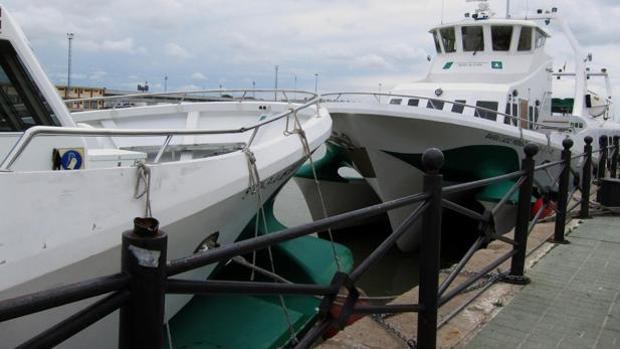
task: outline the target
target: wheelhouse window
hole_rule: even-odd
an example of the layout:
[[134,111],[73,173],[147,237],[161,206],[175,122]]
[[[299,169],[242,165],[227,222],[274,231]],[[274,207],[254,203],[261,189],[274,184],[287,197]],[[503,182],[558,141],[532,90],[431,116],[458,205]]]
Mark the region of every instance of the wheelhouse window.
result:
[[455,29],[452,27],[448,28],[444,28],[440,30],[441,38],[443,45],[443,47],[446,53],[451,53],[456,52],[456,40]]
[[456,113],[462,114],[464,110],[465,106],[463,105],[467,102],[464,100],[455,100],[455,102],[452,106],[451,112]]
[[546,38],[545,34],[539,29],[536,29],[535,38],[535,48],[539,48],[544,46]]
[[475,116],[478,117],[494,121],[496,121],[497,118],[498,102],[490,101],[476,101],[476,107]]
[[407,106],[412,106],[417,107],[419,104],[419,99],[415,99],[411,98],[413,99],[409,99],[407,104],[409,105]]
[[59,126],[59,124],[42,95],[23,66],[11,44],[4,40],[0,42],[0,131],[9,131],[20,132],[35,125],[50,125]]
[[463,47],[464,51],[468,52],[472,52],[484,51],[484,45],[483,26],[466,26],[461,28],[463,41]]
[[512,37],[513,30],[513,26],[492,26],[491,28],[493,47],[493,51],[509,51],[510,49]]
[[521,30],[518,47],[518,51],[528,51],[532,49],[532,28],[530,27],[522,27]]
[[439,36],[440,35],[436,32],[438,31],[433,31],[432,33],[436,50],[437,53],[440,54],[442,53]]
[[395,98],[390,100],[389,104],[394,105],[400,105],[402,103],[402,99],[400,98]]
[[442,110],[444,106],[444,102],[439,100],[429,99],[427,104],[427,108],[430,109],[435,109]]

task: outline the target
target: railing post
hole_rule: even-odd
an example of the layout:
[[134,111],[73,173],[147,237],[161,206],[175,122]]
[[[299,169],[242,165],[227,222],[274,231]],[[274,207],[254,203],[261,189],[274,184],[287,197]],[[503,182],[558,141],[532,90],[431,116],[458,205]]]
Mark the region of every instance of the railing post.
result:
[[581,195],[581,201],[580,218],[584,219],[591,218],[589,213],[590,195],[591,182],[592,170],[592,146],[593,138],[587,135],[584,139],[585,143],[584,149],[585,155],[584,162],[582,170]]
[[598,173],[597,177],[598,179],[602,179],[606,177],[607,164],[606,164],[608,153],[607,148],[608,144],[607,140],[607,136],[600,136],[599,141],[599,154]]
[[511,260],[511,269],[509,274],[503,280],[506,282],[516,284],[527,284],[530,280],[524,275],[524,271],[527,243],[529,222],[531,207],[531,201],[534,179],[534,169],[535,165],[534,156],[538,153],[539,149],[536,144],[529,143],[524,148],[525,157],[522,161],[521,166],[525,173],[526,179],[520,187],[516,225],[514,231],[514,239],[516,243],[513,248],[516,253]]
[[119,349],[137,348],[152,349],[162,349],[163,337],[163,331],[166,270],[167,235],[159,229],[159,222],[153,218],[135,218],[134,223],[134,229],[123,233],[121,263],[122,272],[131,275],[130,285],[131,299],[120,311],[119,332]]
[[612,154],[611,163],[611,167],[610,171],[612,179],[617,177],[617,175],[618,157],[620,149],[620,137],[618,136],[614,136],[613,139],[613,146],[614,146]]
[[564,149],[561,156],[563,163],[563,169],[560,175],[558,193],[557,213],[556,214],[554,236],[548,241],[554,243],[565,244],[569,243],[564,236],[568,202],[569,180],[570,182],[571,157],[572,157],[570,149],[573,145],[573,141],[569,138],[565,138],[562,143]]
[[426,172],[424,179],[424,192],[430,194],[429,205],[423,216],[423,223],[419,269],[419,302],[422,306],[422,310],[418,314],[418,325],[417,332],[418,348],[425,349],[436,349],[437,323],[440,256],[442,198],[442,187],[443,177],[439,172],[444,162],[444,154],[438,149],[432,148],[425,151],[422,157],[422,162]]

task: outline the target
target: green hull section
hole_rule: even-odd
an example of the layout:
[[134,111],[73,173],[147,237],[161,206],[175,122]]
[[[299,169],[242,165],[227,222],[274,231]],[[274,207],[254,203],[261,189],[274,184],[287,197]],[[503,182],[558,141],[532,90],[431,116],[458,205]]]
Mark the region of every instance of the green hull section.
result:
[[[227,295],[214,295],[212,296],[196,296],[178,313],[170,321],[171,336],[174,349],[185,348],[224,348],[235,349],[258,348],[277,348],[286,344],[290,338],[290,330],[278,296]],[[276,270],[278,274],[292,281],[302,283],[329,284],[337,269],[333,256],[332,245],[326,241],[309,235],[279,244],[273,248]],[[310,325],[320,301],[312,296],[283,296],[288,310],[288,317],[296,332],[302,331]],[[273,215],[273,198],[264,205],[268,232],[275,232],[286,228]],[[343,245],[334,244],[343,271],[347,272],[353,269],[353,257],[351,251]],[[252,220],[242,236],[248,237],[254,235],[255,220]],[[259,234],[266,234],[261,220]]]
[[[518,154],[511,148],[501,146],[483,145],[478,146],[467,146],[443,151],[445,159],[445,163],[441,170],[445,180],[455,182],[464,182],[477,180],[505,174],[519,170],[520,167]],[[385,151],[385,152],[422,170],[423,168],[421,160],[422,154],[409,154]]]
[[[339,175],[338,170],[343,167],[354,168],[353,163],[347,150],[337,145],[328,142],[326,145],[326,153],[322,158],[314,161],[314,164],[318,180],[347,183],[353,181],[364,180],[361,178],[346,178]],[[307,162],[296,172],[295,177],[314,179],[314,175],[312,170],[312,166]]]

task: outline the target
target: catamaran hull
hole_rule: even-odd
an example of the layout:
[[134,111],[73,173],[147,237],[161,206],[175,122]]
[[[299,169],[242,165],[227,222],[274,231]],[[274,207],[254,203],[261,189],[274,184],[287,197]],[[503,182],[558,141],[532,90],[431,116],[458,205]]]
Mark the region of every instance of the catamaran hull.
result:
[[[445,161],[442,171],[446,183],[457,183],[480,179],[517,171],[523,156],[523,145],[529,142],[539,143],[540,151],[536,158],[537,163],[559,159],[561,149],[558,141],[546,139],[544,135],[528,132],[521,138],[518,129],[507,130],[494,124],[489,126],[468,122],[448,117],[444,118],[431,115],[416,115],[399,111],[395,108],[382,113],[376,106],[364,113],[360,107],[351,109],[335,104],[327,106],[334,121],[332,139],[347,148],[365,152],[366,157],[358,157],[355,165],[378,195],[384,202],[422,191],[423,175],[421,156],[425,150],[434,147],[444,151]],[[421,220],[411,228],[398,242],[399,249],[412,250],[419,246],[421,225]],[[389,216],[392,228],[397,228],[417,205],[391,210]],[[557,170],[537,174],[537,184],[552,186]],[[364,163],[360,163],[361,159],[367,159]]]

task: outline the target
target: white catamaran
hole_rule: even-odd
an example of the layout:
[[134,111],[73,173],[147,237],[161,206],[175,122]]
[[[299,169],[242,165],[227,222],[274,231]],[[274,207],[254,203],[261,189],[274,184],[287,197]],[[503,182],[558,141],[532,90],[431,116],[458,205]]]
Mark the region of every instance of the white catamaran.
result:
[[[311,152],[330,136],[331,120],[326,110],[317,104],[317,97],[303,103],[254,100],[242,100],[212,103],[178,103],[108,112],[110,128],[95,128],[88,124],[86,113],[77,125],[35,57],[22,31],[4,7],[0,7],[0,182],[2,222],[0,229],[0,298],[4,299],[68,283],[119,272],[121,232],[131,228],[133,217],[153,214],[169,237],[168,256],[173,259],[194,253],[208,237],[217,237],[220,245],[233,242],[263,204],[290,178]],[[86,303],[80,302],[0,324],[1,347],[13,347],[82,308]],[[112,315],[64,343],[64,347],[110,348],[117,345],[117,317]],[[115,120],[123,124],[124,113],[146,112],[150,115],[149,128],[144,123],[126,124],[125,130],[110,124]],[[188,297],[167,297],[166,316],[167,320],[187,302]],[[183,274],[188,279],[206,278],[214,267],[210,266]]]
[[[588,89],[588,78],[602,76],[608,80],[606,69],[594,74],[587,66],[593,57],[585,53],[556,9],[541,11],[527,19],[495,18],[486,1],[481,0],[479,8],[460,22],[439,25],[430,30],[437,53],[425,78],[417,82],[397,86],[390,93],[340,92],[322,95],[334,121],[332,141],[356,155],[352,159],[356,169],[363,175],[381,199],[385,201],[422,191],[422,174],[421,159],[423,151],[434,146],[445,153],[444,177],[447,182],[464,182],[509,173],[519,169],[525,143],[539,144],[540,151],[536,158],[538,163],[559,159],[563,140],[568,137],[574,140],[574,151],[582,151],[584,137],[590,135],[596,140],[603,135],[610,137],[620,134],[620,125],[614,122],[610,87],[606,96],[599,97]],[[574,103],[562,113],[554,113],[552,94],[553,60],[545,51],[545,44],[550,35],[541,22],[547,23],[557,21],[572,46],[575,57],[575,72],[570,74],[575,78]],[[513,183],[505,183],[478,191],[475,197],[479,209],[502,197]],[[410,233],[399,240],[399,247],[406,250],[417,247],[417,230],[415,226]],[[391,224],[395,228],[411,211],[410,207],[389,212]],[[553,184],[553,173],[537,174],[536,184],[541,188]],[[504,233],[513,226],[500,223],[514,221],[495,217],[497,233]]]

